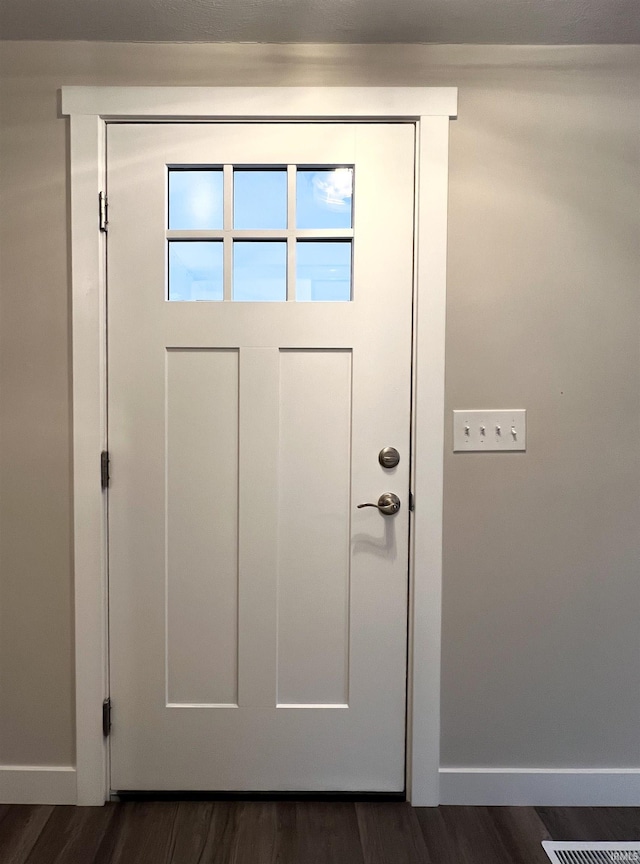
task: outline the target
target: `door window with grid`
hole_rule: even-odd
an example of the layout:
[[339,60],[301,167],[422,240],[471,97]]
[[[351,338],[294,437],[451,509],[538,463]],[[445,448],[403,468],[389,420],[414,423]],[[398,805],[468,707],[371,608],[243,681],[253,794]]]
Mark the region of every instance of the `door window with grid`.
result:
[[168,168],[167,238],[168,246],[168,300],[173,301],[346,301],[352,300],[353,188],[354,170],[352,166],[177,166]]

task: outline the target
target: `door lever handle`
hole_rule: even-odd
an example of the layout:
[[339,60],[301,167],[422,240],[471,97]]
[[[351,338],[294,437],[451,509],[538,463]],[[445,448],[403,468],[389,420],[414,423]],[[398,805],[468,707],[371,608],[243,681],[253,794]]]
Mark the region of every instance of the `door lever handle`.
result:
[[367,507],[373,507],[378,509],[381,514],[387,516],[394,515],[400,510],[401,504],[399,497],[393,493],[387,492],[380,496],[377,503],[366,503],[357,505],[357,509],[361,509]]

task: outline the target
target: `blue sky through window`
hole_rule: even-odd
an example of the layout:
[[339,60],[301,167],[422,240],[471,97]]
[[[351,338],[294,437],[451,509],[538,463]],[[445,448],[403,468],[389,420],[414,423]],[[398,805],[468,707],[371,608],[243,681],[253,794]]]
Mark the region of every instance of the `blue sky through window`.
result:
[[219,301],[223,300],[223,245],[221,241],[170,241],[169,246],[169,300],[178,301],[208,300]]
[[233,245],[233,299],[237,301],[286,301],[287,246],[285,241],[235,241]]
[[208,230],[221,229],[223,225],[223,172],[219,169],[209,169],[205,170],[170,170],[169,175],[169,228],[181,230]]
[[287,227],[287,170],[274,170],[264,171],[235,169],[234,174],[234,229],[283,229]]
[[349,301],[351,297],[351,278],[352,256],[350,241],[305,241],[297,241],[296,252],[296,300],[301,301]]
[[296,227],[303,229],[334,228],[352,228],[353,168],[337,168],[330,170],[297,169],[296,212]]

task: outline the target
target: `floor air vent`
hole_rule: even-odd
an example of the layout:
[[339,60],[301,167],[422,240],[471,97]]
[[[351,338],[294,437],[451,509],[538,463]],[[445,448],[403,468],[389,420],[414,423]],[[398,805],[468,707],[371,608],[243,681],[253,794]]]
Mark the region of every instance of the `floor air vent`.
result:
[[640,843],[601,843],[544,841],[542,844],[551,861],[555,864],[612,864],[612,862],[636,862],[640,864]]

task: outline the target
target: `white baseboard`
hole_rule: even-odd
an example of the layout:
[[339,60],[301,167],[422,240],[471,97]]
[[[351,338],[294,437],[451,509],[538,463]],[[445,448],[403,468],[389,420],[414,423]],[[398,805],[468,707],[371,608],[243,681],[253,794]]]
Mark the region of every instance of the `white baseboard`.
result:
[[[440,803],[446,805],[490,806],[640,806],[640,769],[589,769],[449,768],[440,768]],[[69,766],[0,766],[0,804],[75,804],[77,800],[76,783],[76,768]]]
[[75,804],[77,800],[76,781],[76,767],[64,766],[0,766],[0,803],[7,804]]
[[460,768],[440,768],[440,803],[452,805],[492,806],[640,806],[640,769],[592,769]]

